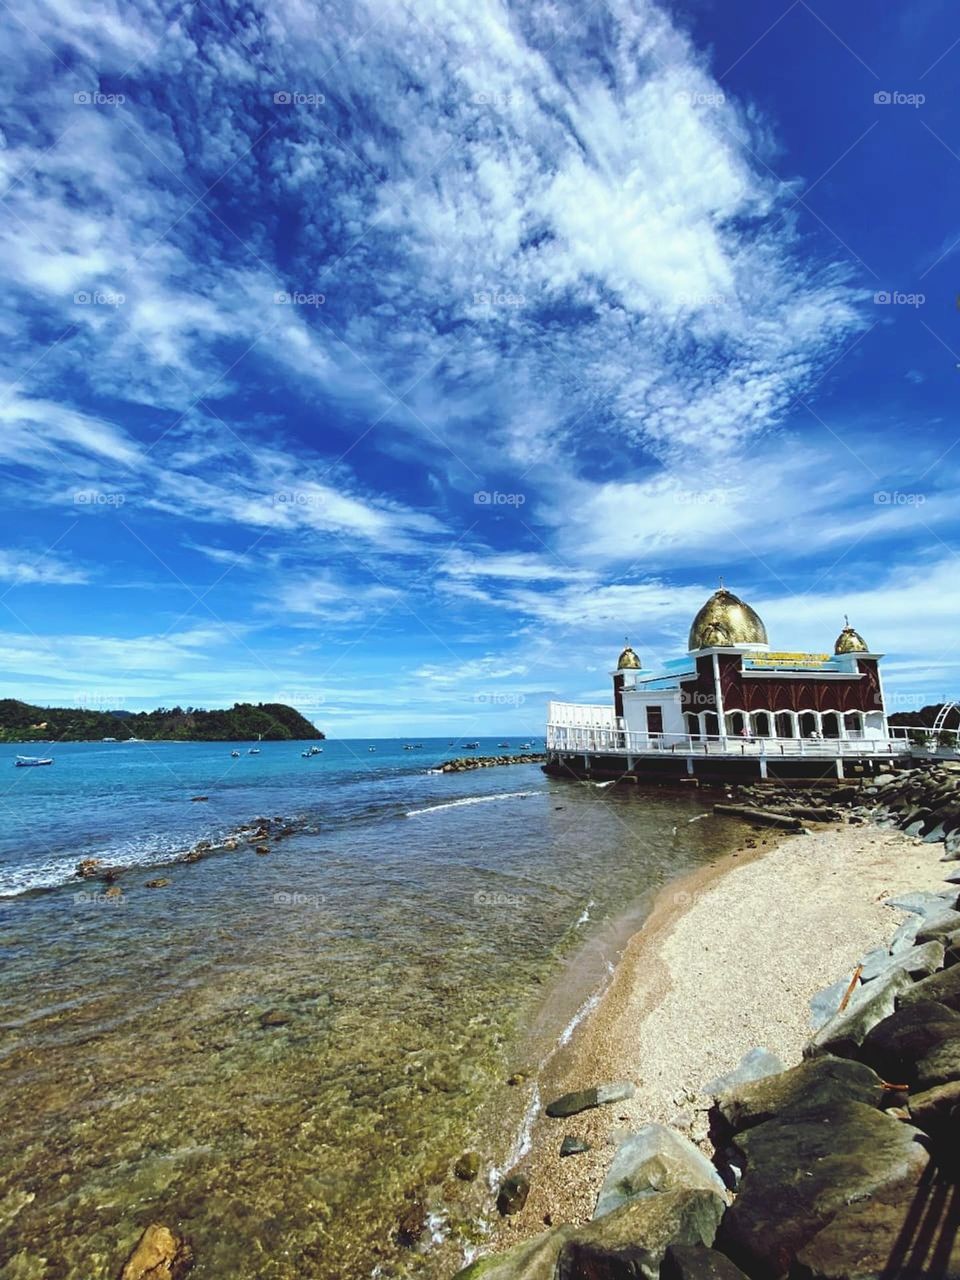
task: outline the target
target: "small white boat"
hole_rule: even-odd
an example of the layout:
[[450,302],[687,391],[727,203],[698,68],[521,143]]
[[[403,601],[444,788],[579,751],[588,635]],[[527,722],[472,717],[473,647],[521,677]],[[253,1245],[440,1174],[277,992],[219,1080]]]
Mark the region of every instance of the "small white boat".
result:
[[368,752],[375,752],[377,748],[370,746],[372,747],[368,747]]
[[45,758],[17,755],[15,763],[15,767],[36,767],[53,765],[54,761],[53,758]]
[[240,751],[238,750],[233,750],[230,755],[234,758],[239,758],[240,756]]
[[250,748],[248,751],[248,755],[257,755],[261,754],[260,748]]

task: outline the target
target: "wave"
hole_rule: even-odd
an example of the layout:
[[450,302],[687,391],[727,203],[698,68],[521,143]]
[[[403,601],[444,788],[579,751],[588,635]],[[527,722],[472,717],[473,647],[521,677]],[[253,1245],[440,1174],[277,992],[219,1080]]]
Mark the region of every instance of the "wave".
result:
[[528,797],[541,794],[537,791],[528,790],[519,792],[499,793],[493,795],[469,797],[447,801],[420,809],[405,812],[405,817],[416,817],[450,808],[468,806],[502,800]]

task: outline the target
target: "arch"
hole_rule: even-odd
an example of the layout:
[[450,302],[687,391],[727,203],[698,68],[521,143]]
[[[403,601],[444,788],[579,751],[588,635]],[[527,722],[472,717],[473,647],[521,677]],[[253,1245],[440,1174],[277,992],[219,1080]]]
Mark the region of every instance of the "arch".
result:
[[701,736],[701,727],[699,714],[688,710],[685,714],[686,731],[690,737],[699,739]]
[[842,722],[839,712],[831,711],[822,714],[822,733],[825,738],[834,739],[838,739],[843,736],[842,729]]
[[773,728],[771,713],[764,711],[759,711],[754,713],[753,718],[753,731],[756,736],[761,737],[771,737]]
[[789,711],[783,711],[776,713],[775,718],[776,737],[780,738],[793,738],[797,736],[793,713]]
[[737,710],[733,710],[726,713],[725,717],[727,733],[733,736],[743,736],[743,732],[747,725],[746,718],[744,712]]
[[798,719],[799,736],[802,738],[810,738],[819,732],[818,719],[816,712],[807,710],[800,713]]
[[859,711],[850,711],[844,714],[844,728],[847,737],[862,737],[864,728],[863,721],[863,714]]
[[715,738],[720,736],[720,729],[719,720],[717,714],[711,711],[703,714],[703,735]]
[[932,728],[932,733],[937,734],[945,728],[947,720],[952,711],[960,714],[960,702],[952,701],[943,704],[936,716]]

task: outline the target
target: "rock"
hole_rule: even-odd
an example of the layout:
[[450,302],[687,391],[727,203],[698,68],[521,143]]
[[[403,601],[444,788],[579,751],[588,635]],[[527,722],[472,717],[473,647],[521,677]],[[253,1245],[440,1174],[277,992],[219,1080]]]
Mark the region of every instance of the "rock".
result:
[[952,885],[960,885],[960,869],[959,869],[950,873],[944,877],[945,882]]
[[838,1012],[821,1027],[804,1049],[804,1057],[812,1057],[827,1053],[848,1057],[858,1056],[857,1049],[870,1030],[893,1012],[897,995],[912,984],[909,975],[900,970],[878,978],[854,991],[846,1008]]
[[744,1274],[724,1255],[716,1250],[702,1246],[684,1245],[672,1245],[667,1249],[660,1271],[660,1280],[746,1280]]
[[591,1149],[591,1144],[581,1138],[571,1135],[566,1135],[562,1141],[559,1153],[560,1157],[566,1157],[587,1152]]
[[893,1189],[916,1187],[930,1162],[915,1129],[861,1102],[841,1102],[817,1109],[788,1114],[739,1134],[735,1141],[746,1170],[736,1199],[725,1213],[716,1244],[751,1276],[778,1277],[789,1271],[794,1256],[850,1202]]
[[636,1090],[634,1084],[627,1082],[617,1082],[566,1094],[546,1105],[546,1115],[553,1118],[567,1117],[606,1104],[625,1100],[634,1096]]
[[113,886],[106,890],[104,894],[105,899],[118,900],[123,898],[122,890],[117,886]]
[[937,1185],[927,1185],[844,1206],[829,1224],[800,1250],[792,1275],[797,1280],[890,1280],[894,1277],[913,1280],[960,1280],[960,1237],[957,1232],[956,1207]]
[[398,1243],[405,1248],[412,1248],[421,1240],[427,1225],[427,1212],[425,1206],[419,1201],[414,1201],[401,1212],[397,1221],[396,1238]]
[[953,1080],[910,1095],[908,1105],[911,1122],[928,1134],[939,1135],[950,1122],[951,1113],[960,1103],[960,1080]]
[[255,845],[255,854],[262,856],[267,855],[271,852],[269,846],[262,844]]
[[657,1280],[660,1264],[668,1247],[673,1244],[711,1245],[725,1207],[725,1200],[715,1192],[696,1189],[678,1189],[632,1199],[614,1211],[577,1230],[561,1249],[556,1272],[556,1280],[622,1280],[643,1277],[647,1280]]
[[858,1054],[860,1060],[870,1066],[887,1082],[912,1084],[916,1083],[918,1062],[932,1049],[943,1042],[960,1035],[960,1014],[941,1004],[927,1001],[906,1005],[878,1023],[865,1038]]
[[289,1024],[292,1020],[292,1015],[286,1011],[278,1010],[268,1010],[261,1014],[259,1020],[261,1027],[266,1028],[282,1026]]
[[744,1055],[739,1065],[731,1071],[707,1084],[703,1090],[704,1094],[713,1097],[737,1087],[784,1071],[783,1063],[776,1055],[762,1048],[754,1048]]
[[152,1223],[144,1231],[122,1270],[119,1280],[180,1280],[190,1269],[195,1261],[190,1244],[163,1224]]
[[[915,1083],[917,1090],[925,1091],[940,1085],[960,1079],[960,1036],[955,1036],[936,1045],[916,1064]],[[927,1006],[919,1005],[915,1008],[923,1008]]]
[[929,1001],[941,1004],[960,1013],[960,965],[956,965],[925,978],[903,992],[898,999],[898,1008],[905,1008],[918,1002]]
[[171,883],[168,878],[161,877],[145,882],[145,887],[152,888],[160,888],[167,887]]
[[86,879],[95,878],[99,875],[102,867],[102,859],[89,857],[81,860],[76,866],[75,873],[77,877]]
[[891,954],[896,954],[915,945],[916,934],[922,924],[922,917],[914,915],[900,925],[894,934],[891,940],[889,949]]
[[501,1255],[479,1259],[456,1274],[453,1280],[554,1280],[558,1254],[573,1230],[568,1227],[558,1227],[522,1243]]
[[516,1072],[509,1077],[506,1082],[508,1086],[514,1087],[523,1084],[528,1078],[526,1074],[522,1072]]
[[597,1219],[614,1211],[635,1198],[681,1189],[701,1189],[724,1195],[725,1187],[716,1169],[688,1138],[661,1124],[649,1124],[624,1139],[619,1145],[601,1187],[593,1217]]
[[885,962],[875,962],[869,970],[865,967],[860,979],[865,983],[888,975],[900,970],[906,973],[914,980],[932,974],[943,965],[945,951],[944,942],[931,940],[919,945],[908,948],[896,954],[887,956]]
[[476,1152],[466,1152],[459,1157],[454,1167],[455,1176],[462,1181],[474,1181],[478,1175],[480,1167],[480,1155]]
[[208,796],[204,795],[197,796],[191,797],[191,802],[195,803],[208,801]]
[[840,980],[828,987],[820,990],[812,996],[809,1003],[811,1028],[816,1031],[828,1022],[836,1013],[850,985],[850,978]]
[[529,1180],[521,1173],[509,1175],[502,1183],[498,1192],[497,1209],[502,1216],[511,1216],[521,1211],[526,1203],[530,1188]]
[[880,1106],[884,1092],[883,1082],[871,1068],[859,1062],[825,1055],[802,1063],[778,1075],[744,1085],[719,1096],[711,1113],[712,1128],[722,1146],[735,1134],[754,1127],[785,1113],[842,1102],[857,1102],[874,1107]]
[[884,900],[884,905],[919,915],[925,919],[942,913],[944,909],[944,902],[937,894],[925,891],[907,892]]
[[946,909],[937,914],[926,917],[916,935],[916,941],[919,945],[933,940],[941,941],[960,928],[960,913],[955,910]]

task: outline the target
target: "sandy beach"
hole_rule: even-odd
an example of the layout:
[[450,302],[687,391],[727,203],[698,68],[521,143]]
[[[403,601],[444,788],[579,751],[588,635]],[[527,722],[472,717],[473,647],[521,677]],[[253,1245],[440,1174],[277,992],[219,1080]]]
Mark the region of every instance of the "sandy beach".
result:
[[[530,1179],[531,1191],[523,1212],[498,1223],[493,1248],[504,1248],[543,1229],[544,1222],[581,1224],[592,1216],[598,1190],[620,1135],[650,1121],[670,1124],[703,1145],[707,1126],[705,1084],[736,1066],[747,1051],[759,1046],[777,1055],[786,1067],[796,1064],[811,1033],[808,1001],[817,991],[852,972],[866,951],[887,941],[906,914],[883,905],[884,898],[902,891],[943,888],[942,844],[923,844],[896,831],[867,825],[832,828],[771,841],[726,857],[664,890],[644,927],[632,938],[601,1002],[567,1045],[551,1059],[539,1084],[543,1100],[606,1081],[630,1080],[638,1087],[634,1099],[561,1120],[537,1119],[530,1151],[520,1166]],[[561,1160],[557,1152],[566,1133],[588,1140],[590,1152]]]

